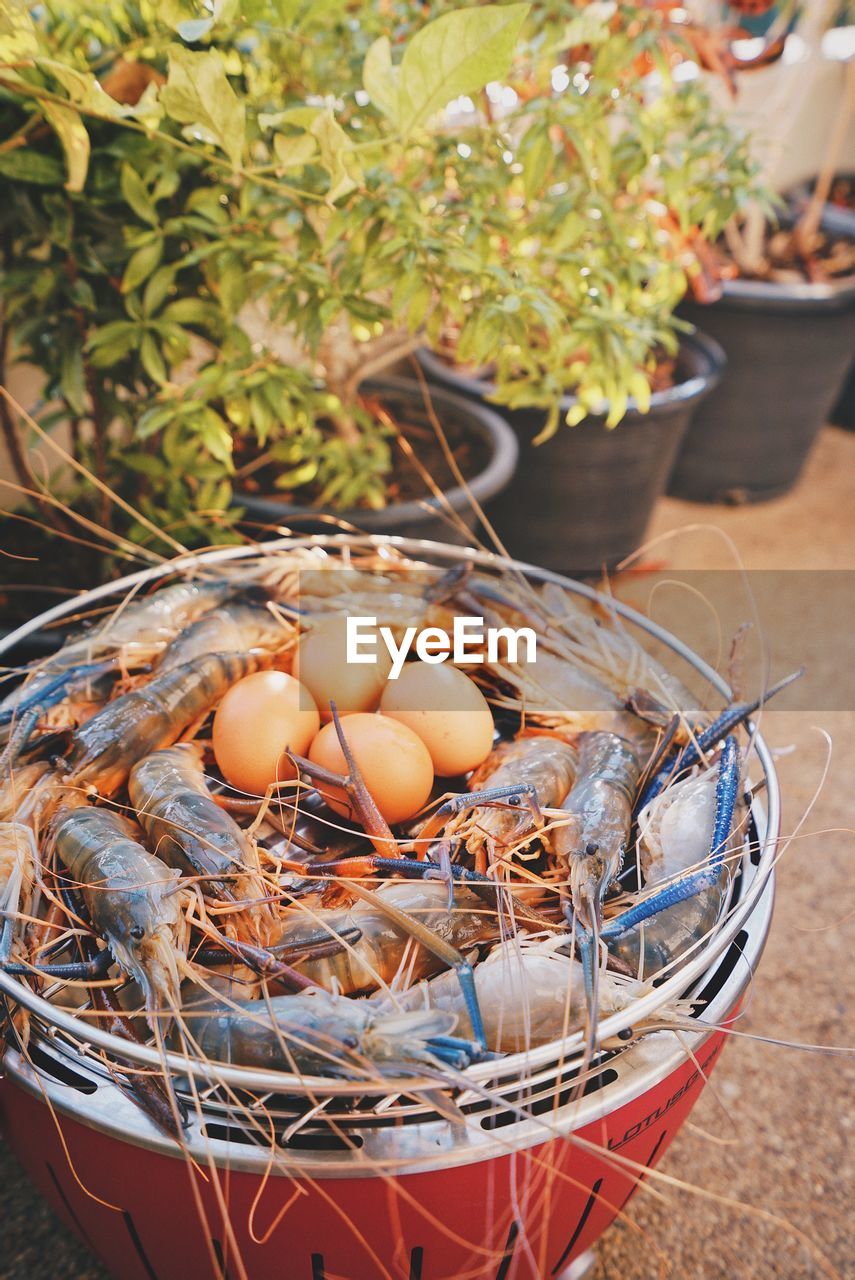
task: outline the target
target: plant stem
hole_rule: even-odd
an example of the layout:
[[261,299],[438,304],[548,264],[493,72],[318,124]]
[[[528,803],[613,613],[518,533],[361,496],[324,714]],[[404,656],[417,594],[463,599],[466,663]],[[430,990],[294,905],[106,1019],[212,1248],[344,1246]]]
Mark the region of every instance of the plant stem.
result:
[[[74,110],[79,114],[126,128],[150,138],[167,144],[199,159],[199,148],[156,128],[125,117],[103,113],[44,90],[27,82],[5,78],[0,73],[0,84],[16,93],[21,93]],[[227,170],[229,174],[242,177],[281,195],[324,203],[326,196],[303,190],[256,174],[250,169],[233,165],[229,160],[210,153],[205,156],[205,161],[218,168]]]
[[424,340],[421,334],[402,336],[396,333],[388,335],[390,341],[388,346],[382,346],[383,339],[378,346],[377,353],[363,363],[352,373],[343,386],[342,394],[352,403],[362,382],[379,373],[393,363],[411,353],[421,345]]
[[[112,513],[109,499],[107,495],[106,424],[97,380],[90,362],[86,359],[87,325],[83,310],[79,306],[74,308],[75,319],[80,339],[81,359],[85,385],[89,396],[94,445],[96,474],[99,481],[99,519],[106,529],[110,530]],[[78,278],[77,260],[70,253],[66,261],[66,274],[73,284]],[[74,211],[70,199],[67,203],[70,224],[73,225]],[[77,456],[77,442],[72,434],[73,454]]]
[[171,536],[167,530],[160,529],[142,513],[125,501],[122,497],[105,486],[97,477],[92,474],[42,428],[30,414],[13,398],[4,385],[0,381],[0,399],[12,406],[36,434],[77,472],[103,492],[107,493],[111,501],[137,522],[145,526],[156,538],[166,543],[180,555],[186,554],[188,548]]
[[841,153],[846,140],[850,119],[855,111],[855,59],[850,58],[845,67],[845,88],[843,97],[840,103],[821,169],[817,177],[813,193],[794,231],[795,242],[802,255],[808,253],[818,231],[823,213],[839,163]]

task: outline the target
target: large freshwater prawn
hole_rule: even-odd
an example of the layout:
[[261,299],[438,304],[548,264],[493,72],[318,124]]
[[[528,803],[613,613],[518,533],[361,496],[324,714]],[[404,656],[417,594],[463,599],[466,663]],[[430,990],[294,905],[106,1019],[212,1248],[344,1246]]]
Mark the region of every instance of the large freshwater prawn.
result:
[[185,581],[162,587],[149,595],[137,595],[121,605],[105,619],[69,638],[55,654],[32,665],[24,671],[22,681],[0,701],[0,742],[7,738],[15,721],[28,714],[42,714],[104,672],[130,671],[154,662],[181,630],[228,599],[240,587],[233,578],[213,582]]
[[127,819],[112,810],[76,805],[61,807],[53,819],[51,835],[58,860],[73,887],[79,890],[92,925],[120,969],[139,984],[150,1020],[161,1012],[173,1013],[178,1008],[180,979],[178,956],[186,954],[188,934],[177,873],[144,847],[138,829]]
[[[189,728],[201,720],[235,681],[269,664],[269,656],[250,652],[205,654],[153,677],[149,682],[113,699],[74,732],[67,753],[48,769],[41,771],[35,783],[36,794],[30,796],[25,809],[31,822],[53,813],[65,788],[110,797],[126,783],[134,763],[155,750],[175,743]],[[0,790],[14,788],[13,777],[0,778]],[[4,804],[0,795],[0,813]]]
[[274,929],[275,915],[270,898],[271,888],[262,875],[258,849],[254,841],[211,796],[205,778],[202,748],[194,742],[159,749],[139,760],[132,768],[128,779],[129,796],[137,818],[155,852],[164,862],[189,876],[200,877],[203,894],[239,910],[222,918],[227,929],[245,923],[250,941],[264,943]]

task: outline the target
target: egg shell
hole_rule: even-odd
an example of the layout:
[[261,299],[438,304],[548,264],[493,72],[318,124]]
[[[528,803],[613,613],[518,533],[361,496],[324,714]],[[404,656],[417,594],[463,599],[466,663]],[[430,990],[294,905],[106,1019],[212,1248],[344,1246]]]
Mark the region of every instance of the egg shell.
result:
[[467,773],[483,762],[493,749],[494,721],[489,707],[480,689],[469,677],[448,662],[437,664],[413,662],[406,665],[398,678],[387,683],[381,702],[381,713],[411,728],[425,744],[430,754],[436,774],[445,778]]
[[347,663],[346,615],[336,615],[317,621],[299,640],[292,671],[313,695],[324,723],[332,719],[330,703],[334,702],[340,716],[370,711],[377,707],[391,667],[391,660],[385,645],[378,644],[376,652],[377,661],[370,663]]
[[296,771],[287,756],[282,756],[286,749],[298,755],[305,755],[320,726],[318,709],[310,693],[292,676],[280,671],[261,671],[245,677],[230,688],[221,701],[214,717],[212,736],[214,753],[218,766],[228,782],[240,790],[263,796],[271,782],[296,777]]
[[[380,714],[356,713],[340,718],[342,730],[367,787],[382,815],[390,825],[405,821],[420,810],[429,797],[433,783],[434,773],[428,749],[417,735],[404,724]],[[340,776],[347,773],[347,764],[333,723],[321,729],[310,748],[309,759]],[[321,790],[329,806],[345,817],[353,816],[348,799],[343,790],[323,786]]]

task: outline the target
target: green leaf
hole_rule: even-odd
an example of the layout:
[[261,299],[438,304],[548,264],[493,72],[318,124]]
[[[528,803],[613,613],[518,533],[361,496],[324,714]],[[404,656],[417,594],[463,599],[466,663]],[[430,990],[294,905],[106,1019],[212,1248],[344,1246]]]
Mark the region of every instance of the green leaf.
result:
[[211,329],[217,329],[221,326],[222,320],[221,313],[216,305],[199,298],[188,297],[178,299],[165,307],[160,318],[165,321],[182,325],[193,325]]
[[416,332],[424,322],[433,296],[433,291],[428,283],[424,282],[410,301],[407,311],[407,324],[410,332]]
[[259,391],[253,391],[250,396],[250,414],[252,425],[260,444],[263,446],[276,425],[276,418],[272,411]]
[[167,375],[166,367],[160,350],[152,334],[146,333],[143,337],[140,347],[140,360],[148,376],[156,383],[162,383],[166,381]]
[[128,339],[132,341],[137,329],[136,325],[129,321],[112,321],[97,330],[88,340],[86,344],[86,349],[91,352],[118,339]]
[[311,132],[317,141],[320,153],[320,161],[330,174],[330,185],[326,199],[331,203],[352,190],[362,178],[361,168],[353,150],[353,145],[349,137],[335,119],[331,111],[324,111],[318,115],[311,127]]
[[29,7],[25,0],[11,0],[0,8],[0,62],[13,63],[26,59],[37,53],[39,46],[35,25],[29,11]]
[[152,275],[162,259],[164,246],[162,238],[158,237],[135,251],[128,261],[122,280],[121,288],[123,293],[127,294]]
[[237,97],[228,80],[220,57],[214,51],[194,52],[179,46],[171,46],[169,53],[169,74],[167,83],[161,91],[160,101],[171,118],[198,131],[206,141],[210,141],[222,149],[235,167],[239,166],[245,141],[245,106]]
[[649,380],[643,371],[637,370],[628,379],[629,394],[634,398],[638,411],[644,414],[649,412],[652,395],[651,386]]
[[284,169],[291,168],[302,168],[318,153],[318,146],[316,138],[310,132],[294,136],[286,136],[282,134],[275,134],[273,144],[278,166]]
[[424,27],[408,42],[400,67],[398,82],[399,94],[397,112],[397,127],[406,135],[458,96],[476,93],[491,81],[503,78],[509,69],[520,29],[529,9],[529,4],[475,6],[446,13]]
[[274,482],[276,488],[282,490],[297,488],[314,480],[318,474],[319,466],[318,460],[311,459],[304,462],[300,465],[289,470],[278,474]]
[[220,416],[212,409],[205,407],[193,420],[193,429],[199,437],[212,457],[230,468],[232,463],[232,436],[226,424]]
[[250,407],[248,397],[241,395],[227,398],[224,403],[224,408],[229,421],[241,431],[246,431],[250,425]]
[[171,404],[147,410],[137,421],[134,431],[135,438],[142,440],[154,435],[174,419],[175,415],[175,407]]
[[82,354],[80,347],[76,343],[72,346],[65,348],[62,353],[60,376],[60,389],[73,413],[77,416],[83,415],[84,409],[84,394],[85,390],[83,369]]
[[197,42],[210,33],[217,22],[231,21],[239,11],[239,0],[213,0],[213,4],[203,6],[206,11],[202,16],[197,16],[200,5],[179,0],[168,0],[159,7],[159,16],[185,41],[189,43]]
[[152,274],[147,283],[142,298],[142,308],[144,316],[149,316],[156,312],[167,297],[175,277],[175,267],[168,265],[159,268]]
[[371,45],[366,56],[363,67],[363,86],[374,104],[398,128],[399,101],[398,69],[393,66],[391,56],[391,45],[388,37],[382,36]]
[[61,143],[65,157],[67,172],[66,189],[71,192],[78,192],[82,190],[87,176],[90,152],[90,142],[88,133],[77,111],[72,107],[44,101],[43,108],[46,117],[56,133]]
[[92,352],[90,363],[94,366],[100,368],[108,368],[129,355],[132,349],[136,346],[137,338],[135,326],[129,326],[130,332],[98,345],[97,349]]
[[547,132],[543,129],[526,138],[524,152],[521,150],[520,158],[523,166],[523,182],[526,198],[530,201],[542,195],[547,175],[553,160],[553,148]]
[[22,148],[0,154],[0,174],[16,181],[33,183],[41,185],[61,185],[65,176],[65,170],[61,161],[53,156]]
[[611,32],[609,23],[617,11],[618,5],[612,0],[595,0],[582,13],[572,19],[566,24],[562,38],[552,46],[552,52],[557,53],[569,48],[589,45],[596,46],[608,42]]
[[158,215],[142,180],[133,168],[127,163],[122,166],[120,180],[120,188],[123,197],[134,213],[145,222],[152,226],[158,226]]

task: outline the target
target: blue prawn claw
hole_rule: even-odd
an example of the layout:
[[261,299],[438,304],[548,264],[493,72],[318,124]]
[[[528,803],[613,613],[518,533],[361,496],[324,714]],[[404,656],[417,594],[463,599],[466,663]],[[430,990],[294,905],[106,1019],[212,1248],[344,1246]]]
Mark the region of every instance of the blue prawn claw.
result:
[[601,937],[606,941],[617,938],[660,912],[694,896],[706,887],[715,884],[720,871],[731,830],[739,786],[741,767],[738,746],[734,737],[730,736],[726,740],[721,756],[716,787],[714,828],[708,860],[704,867],[668,885],[607,922],[601,930]]
[[659,794],[673,776],[699,762],[705,752],[712,750],[716,744],[769,700],[803,675],[806,668],[802,667],[771,686],[760,698],[734,704],[726,709],[690,743],[683,750],[675,760],[666,761],[663,765],[647,783],[635,806],[635,813],[639,812]]

